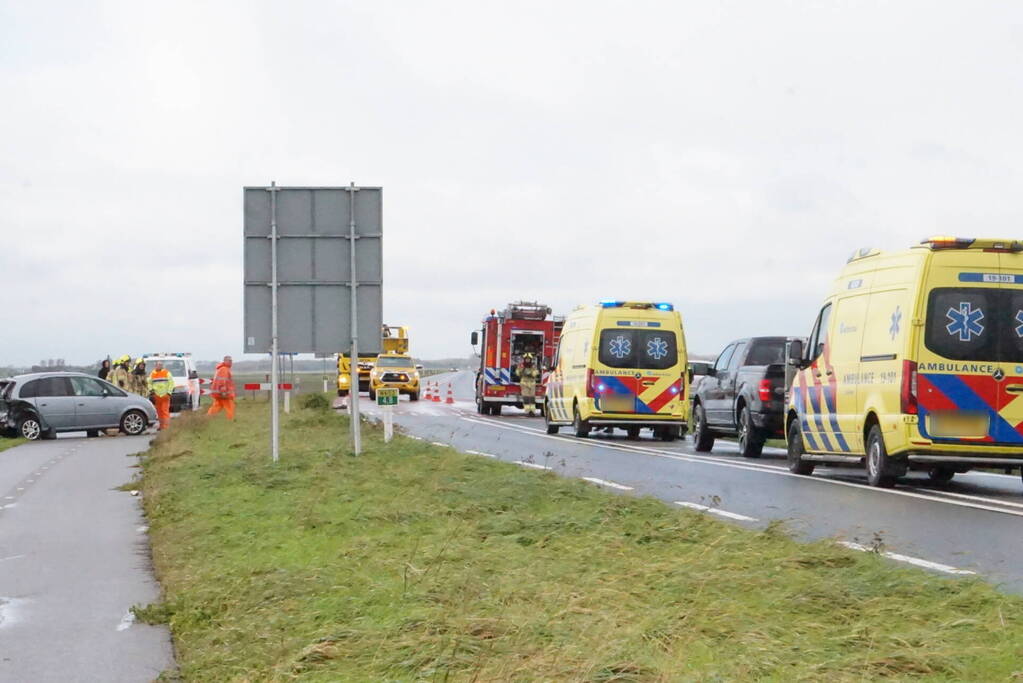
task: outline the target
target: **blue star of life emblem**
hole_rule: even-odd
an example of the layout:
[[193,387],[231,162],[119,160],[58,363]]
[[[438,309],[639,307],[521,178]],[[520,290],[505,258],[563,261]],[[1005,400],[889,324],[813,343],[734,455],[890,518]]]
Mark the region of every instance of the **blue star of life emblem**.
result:
[[667,342],[659,337],[657,337],[648,341],[647,346],[647,354],[652,358],[659,360],[665,357],[668,353],[668,346]]
[[631,353],[631,341],[627,339],[624,336],[620,335],[610,341],[609,346],[609,350],[612,355],[619,359],[623,358]]
[[959,308],[950,308],[946,315],[951,322],[945,327],[951,336],[958,336],[959,341],[968,342],[975,336],[980,336],[984,330],[984,325],[980,322],[985,316],[981,309],[973,309],[969,302],[960,302]]
[[1019,310],[1015,316],[1015,320],[1021,324],[1014,328],[1017,336],[1023,338],[1023,310]]
[[894,340],[900,331],[900,325],[902,314],[899,305],[891,316],[891,323],[889,331],[892,340]]

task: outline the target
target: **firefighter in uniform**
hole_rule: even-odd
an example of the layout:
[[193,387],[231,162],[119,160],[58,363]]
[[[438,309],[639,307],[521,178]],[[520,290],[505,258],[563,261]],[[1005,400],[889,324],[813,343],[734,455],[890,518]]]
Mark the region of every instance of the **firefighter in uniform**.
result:
[[159,430],[168,429],[170,422],[170,397],[174,387],[174,379],[170,372],[164,368],[162,362],[156,360],[156,366],[150,375],[148,384],[159,419]]
[[130,391],[143,397],[148,396],[149,391],[145,360],[140,357],[135,360],[130,377]]
[[536,385],[540,378],[540,372],[534,361],[534,357],[532,353],[526,353],[523,357],[518,368],[520,391],[523,403],[523,406],[526,411],[527,415],[531,417],[535,415],[535,407]]
[[231,356],[225,356],[222,362],[217,366],[211,386],[211,393],[213,402],[206,415],[213,415],[224,409],[229,420],[234,420],[235,406],[235,387],[231,371],[233,362]]
[[130,361],[130,356],[124,355],[114,361],[113,366],[107,378],[110,383],[126,391],[131,391],[130,386],[130,371],[129,367]]

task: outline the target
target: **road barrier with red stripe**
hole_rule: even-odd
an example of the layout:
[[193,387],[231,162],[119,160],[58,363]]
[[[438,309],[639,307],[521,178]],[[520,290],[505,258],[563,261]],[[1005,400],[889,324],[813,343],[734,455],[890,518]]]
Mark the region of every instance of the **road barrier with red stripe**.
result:
[[[244,390],[256,391],[254,390],[271,390],[273,386],[272,383],[247,383],[243,385]],[[293,384],[289,383],[278,383],[278,389],[288,391],[293,390]]]

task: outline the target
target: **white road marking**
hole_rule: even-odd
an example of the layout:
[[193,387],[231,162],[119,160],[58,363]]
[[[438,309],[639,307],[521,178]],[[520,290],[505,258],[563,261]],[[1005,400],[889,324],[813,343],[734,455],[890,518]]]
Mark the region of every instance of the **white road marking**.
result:
[[543,470],[551,470],[551,468],[547,466],[542,465],[535,463],[519,460],[513,462],[521,466],[534,469]]
[[574,437],[535,433],[531,430],[465,416],[464,420],[493,427],[512,430],[537,437],[570,442],[581,445],[648,454],[652,456],[682,461],[756,472],[762,472],[778,476],[793,477],[807,482],[850,487],[863,491],[881,495],[896,495],[920,499],[932,502],[1023,517],[1023,511],[1016,511],[1008,508],[936,497],[899,489],[887,489],[868,486],[856,483],[827,478],[799,475],[789,472],[786,467],[758,466],[728,461],[711,457],[682,454],[645,447],[581,439]]
[[916,487],[906,487],[916,491],[921,491],[933,494],[939,496],[947,496],[969,500],[973,500],[1000,505],[1023,509],[1023,504],[1014,502],[1006,501],[995,498],[973,495],[941,490],[914,488]]
[[473,450],[466,450],[465,453],[475,455],[491,458],[495,458],[498,456],[491,454]]
[[584,477],[581,479],[598,485],[616,489],[626,491],[634,490],[632,487],[593,477]]
[[28,601],[23,599],[7,598],[0,596],[0,628],[16,623],[19,619],[18,607],[26,603]]
[[[960,575],[977,575],[974,571],[962,569],[939,563],[883,550],[880,554],[886,558],[924,568],[951,574]],[[844,541],[839,541],[838,544],[844,547],[854,550],[864,552],[872,552],[870,548],[856,543]]]
[[144,525],[137,527],[137,532],[140,533],[145,533],[148,531],[149,527],[147,525]]
[[421,437],[414,435],[409,434],[407,437],[418,441],[422,441],[425,440]]
[[130,609],[122,618],[116,627],[116,631],[122,631],[126,630],[131,627],[135,620],[135,615]]
[[744,515],[723,510],[695,503],[683,501],[675,501],[675,504],[684,507],[739,521],[755,522],[760,520]]
[[433,441],[432,440],[431,445],[432,445],[440,447],[447,447],[450,445],[445,443]]
[[17,503],[10,503],[3,506],[0,506],[0,509],[6,509],[13,508],[17,506]]
[[0,562],[22,558],[26,556],[25,554],[18,554],[20,555],[16,555],[3,558],[0,558]]

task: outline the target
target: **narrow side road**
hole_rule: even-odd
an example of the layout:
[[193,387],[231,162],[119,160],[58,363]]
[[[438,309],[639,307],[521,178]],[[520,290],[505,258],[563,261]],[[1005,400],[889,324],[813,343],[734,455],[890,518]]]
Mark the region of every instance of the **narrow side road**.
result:
[[139,499],[117,488],[131,479],[137,459],[131,456],[148,448],[150,437],[71,438],[34,442],[0,453],[0,681],[150,681],[175,664],[168,629],[135,623],[129,612],[131,605],[150,603],[158,598],[159,590],[150,567],[146,532]]

